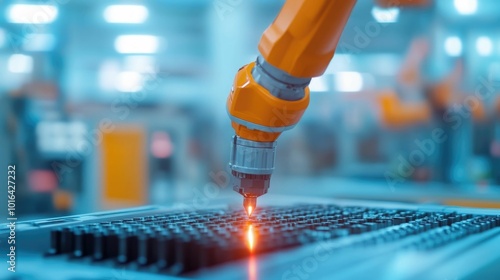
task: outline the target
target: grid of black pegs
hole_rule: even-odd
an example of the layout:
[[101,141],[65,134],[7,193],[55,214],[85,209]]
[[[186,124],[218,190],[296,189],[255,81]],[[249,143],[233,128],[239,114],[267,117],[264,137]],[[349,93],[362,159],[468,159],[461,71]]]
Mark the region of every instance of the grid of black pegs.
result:
[[244,258],[252,254],[258,254],[282,250],[306,244],[370,232],[374,233],[354,245],[369,246],[399,240],[411,235],[420,235],[419,241],[408,246],[414,249],[427,250],[441,246],[475,233],[479,233],[500,226],[500,216],[495,216],[367,208],[359,207],[340,207],[333,205],[302,205],[290,207],[270,207],[257,209],[249,220],[243,211],[229,210],[211,210],[191,212],[177,212],[59,228],[51,231],[51,237],[49,255],[66,255],[73,259],[89,259],[95,262],[104,262],[177,274],[184,273]]

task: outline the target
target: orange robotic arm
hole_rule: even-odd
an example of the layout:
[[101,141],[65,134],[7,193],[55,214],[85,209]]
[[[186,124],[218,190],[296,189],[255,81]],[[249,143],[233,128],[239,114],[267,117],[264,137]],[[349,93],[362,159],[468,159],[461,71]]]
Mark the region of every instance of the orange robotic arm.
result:
[[244,206],[249,214],[255,209],[257,197],[267,193],[271,174],[274,169],[275,141],[283,131],[290,129],[299,121],[309,103],[309,91],[308,86],[312,77],[319,76],[323,74],[333,56],[342,32],[356,1],[352,0],[288,0],[275,20],[263,35],[259,45],[260,55],[256,61],[241,68],[236,75],[233,87],[227,101],[227,109],[236,133],[232,142],[230,165],[233,175],[232,188],[244,196]]
[[356,0],[289,0],[284,5],[279,15],[264,33],[259,44],[259,51],[267,62],[293,76],[309,78],[322,75],[333,57],[337,45],[345,25],[355,4]]

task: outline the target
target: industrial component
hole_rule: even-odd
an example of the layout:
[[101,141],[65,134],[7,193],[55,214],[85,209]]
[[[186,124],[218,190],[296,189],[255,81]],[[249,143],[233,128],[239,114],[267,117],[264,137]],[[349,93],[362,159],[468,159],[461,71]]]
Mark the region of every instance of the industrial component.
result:
[[259,142],[246,140],[234,135],[233,139],[230,160],[230,166],[232,170],[232,175],[233,189],[244,197],[243,205],[249,216],[256,207],[256,198],[266,193],[269,187],[271,175],[274,169],[275,150],[276,142]]
[[232,181],[233,189],[244,196],[244,210],[255,209],[257,198],[267,192],[274,167],[274,160],[276,140],[283,131],[293,128],[302,116],[309,103],[309,91],[308,86],[312,78],[323,74],[334,54],[338,41],[356,0],[317,0],[313,1],[301,0],[289,0],[284,5],[277,18],[264,33],[259,45],[260,54],[256,61],[241,68],[236,75],[233,87],[227,101],[227,109],[236,135],[233,139],[230,164],[233,176]]
[[[433,212],[398,209],[369,208],[352,206],[348,207],[341,207],[334,205],[305,204],[298,206],[265,207],[255,211],[249,221],[242,211],[216,209],[192,212],[175,212],[151,215],[137,215],[127,218],[60,227],[51,231],[49,255],[56,256],[69,255],[73,262],[80,260],[97,266],[102,265],[125,266],[132,270],[140,270],[175,275],[189,273],[247,257],[254,254],[269,253],[320,242],[340,240],[345,237],[358,237],[350,242],[338,242],[332,249],[337,250],[365,247],[374,250],[381,248],[392,248],[400,254],[404,251],[429,251],[474,235],[500,227],[500,215],[478,215],[453,212]],[[404,248],[390,247],[404,239],[408,240]]]

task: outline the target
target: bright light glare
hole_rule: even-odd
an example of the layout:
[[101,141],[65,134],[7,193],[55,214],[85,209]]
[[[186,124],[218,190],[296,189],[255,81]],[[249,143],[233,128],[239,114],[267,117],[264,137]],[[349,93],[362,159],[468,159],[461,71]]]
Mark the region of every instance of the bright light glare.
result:
[[154,157],[159,158],[166,158],[170,157],[173,153],[173,145],[170,137],[168,133],[164,132],[156,132],[153,134],[153,138],[151,146],[151,152]]
[[314,78],[313,78],[310,83],[309,88],[311,92],[327,92],[328,90],[328,86],[323,76],[320,77]]
[[51,5],[45,5],[23,4],[15,4],[8,7],[7,12],[7,17],[8,21],[12,23],[35,24],[45,24],[53,22],[57,18],[58,12],[58,7]]
[[104,13],[104,17],[107,22],[112,23],[131,23],[135,24],[142,23],[148,18],[148,9],[141,5],[110,5],[105,9]]
[[50,34],[32,34],[28,36],[27,36],[23,43],[23,49],[27,51],[49,51],[53,49],[55,44],[55,39],[54,35]]
[[493,44],[491,39],[485,36],[480,36],[476,41],[476,49],[479,55],[484,56],[490,56],[493,50]]
[[30,56],[19,54],[14,54],[9,57],[8,62],[8,70],[12,73],[31,73],[33,69],[33,58]]
[[251,215],[253,211],[253,207],[252,206],[248,206],[247,208],[247,212],[248,216],[252,216]]
[[386,8],[375,7],[377,6],[373,7],[371,12],[373,17],[377,22],[384,23],[392,23],[397,22],[399,15],[399,8],[396,7]]
[[444,47],[447,54],[454,57],[459,56],[462,54],[462,43],[459,37],[453,36],[452,37],[448,37],[445,41],[445,43]]
[[149,73],[153,71],[155,66],[155,60],[153,56],[147,55],[128,55],[124,57],[123,66],[123,70],[128,71],[136,71],[142,73]]
[[110,92],[116,90],[115,82],[120,72],[121,71],[119,62],[115,60],[105,60],[101,65],[99,71],[99,77],[98,79],[100,88],[104,91]]
[[459,14],[465,15],[469,15],[474,14],[477,10],[478,5],[477,0],[454,0],[454,4],[455,8]]
[[248,247],[250,251],[251,252],[252,252],[255,246],[256,239],[254,234],[253,225],[249,225],[248,229],[247,230],[247,234],[246,239]]
[[155,53],[158,49],[159,45],[159,41],[157,37],[149,35],[121,35],[116,38],[115,43],[115,48],[117,52],[122,53]]
[[119,73],[118,78],[115,85],[116,90],[117,90],[121,92],[137,92],[141,90],[143,86],[143,78],[141,74],[137,72],[129,71],[126,71]]
[[337,91],[344,92],[356,92],[360,91],[363,87],[363,78],[361,74],[362,73],[356,72],[339,72],[334,75],[335,82],[335,87]]

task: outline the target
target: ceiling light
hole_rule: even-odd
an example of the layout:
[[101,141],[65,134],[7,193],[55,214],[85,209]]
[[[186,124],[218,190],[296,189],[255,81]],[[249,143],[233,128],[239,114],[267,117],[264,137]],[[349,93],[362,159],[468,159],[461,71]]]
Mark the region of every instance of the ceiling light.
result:
[[360,91],[363,87],[363,78],[360,72],[339,72],[334,75],[335,83],[335,87],[337,91],[342,92],[356,92]]
[[476,41],[476,49],[479,55],[484,56],[490,56],[493,50],[493,44],[491,39],[485,36],[480,36]]
[[116,80],[121,70],[119,61],[115,60],[104,60],[99,69],[98,80],[99,87],[104,91],[111,92],[116,90]]
[[9,57],[8,62],[8,70],[12,73],[31,73],[33,68],[33,58],[30,56],[19,54],[14,54]]
[[7,10],[7,20],[12,23],[35,24],[45,24],[53,22],[57,18],[58,12],[58,7],[51,5],[46,5],[24,4],[16,4],[8,7]]
[[115,43],[115,48],[117,52],[122,53],[155,53],[158,49],[159,45],[159,41],[157,37],[149,35],[121,35],[116,38]]
[[123,66],[123,70],[128,71],[136,71],[142,73],[148,73],[154,70],[155,64],[155,60],[153,56],[149,55],[128,55],[124,57]]
[[477,0],[454,0],[454,4],[455,8],[459,14],[465,15],[469,15],[474,14],[477,10],[478,5]]
[[323,75],[320,77],[312,78],[310,84],[309,83],[309,88],[311,92],[327,92],[328,90],[328,86]]
[[117,90],[121,92],[137,92],[141,90],[143,86],[144,81],[142,76],[140,73],[132,71],[126,71],[119,73],[118,78],[115,85],[116,90]]
[[373,7],[371,12],[373,17],[377,22],[384,23],[392,23],[397,22],[399,15],[399,8],[396,7],[386,8],[375,7],[377,6]]
[[456,57],[461,55],[462,53],[462,43],[459,37],[453,36],[452,37],[448,37],[445,41],[445,45],[444,46],[446,53],[450,56]]
[[135,24],[142,23],[148,18],[148,9],[141,5],[110,5],[105,9],[104,13],[104,17],[107,22],[112,23],[131,23]]

